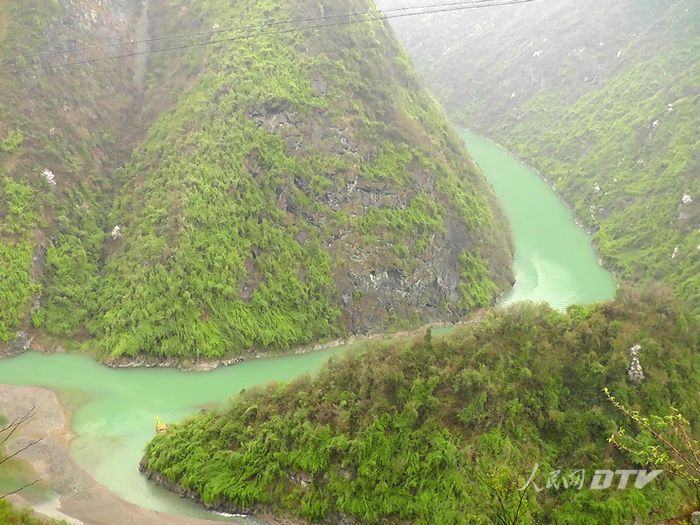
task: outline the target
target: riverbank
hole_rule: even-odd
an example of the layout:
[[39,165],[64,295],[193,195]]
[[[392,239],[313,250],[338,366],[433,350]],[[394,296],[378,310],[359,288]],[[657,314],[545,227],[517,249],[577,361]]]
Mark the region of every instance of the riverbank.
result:
[[12,503],[21,507],[33,508],[36,512],[63,519],[72,524],[83,525],[121,525],[128,524],[151,525],[210,525],[222,522],[169,515],[126,502],[97,482],[75,462],[69,451],[70,442],[73,437],[69,427],[70,413],[53,392],[41,388],[0,385],[0,413],[10,420],[27,412],[34,406],[37,415],[19,430],[6,445],[6,453],[12,453],[34,440],[42,438],[42,441],[22,452],[20,457],[32,467],[42,481],[58,498],[54,501],[48,501],[38,505],[23,498],[21,494],[12,497]]
[[[196,361],[190,360],[165,359],[149,356],[145,356],[101,359],[93,352],[84,352],[92,357],[99,363],[107,367],[115,369],[140,369],[163,368],[177,369],[186,372],[206,372],[237,365],[252,360],[258,360],[297,356],[382,339],[400,338],[414,336],[430,329],[448,329],[457,327],[468,321],[463,320],[453,323],[436,322],[427,324],[411,330],[395,332],[354,335],[341,339],[278,351],[270,350],[253,350],[246,354],[218,359],[204,359]],[[44,354],[69,353],[62,345],[53,343],[45,345],[36,343],[37,339],[25,332],[19,332],[16,338],[0,348],[0,360],[15,357],[27,352],[36,352]],[[467,317],[472,318],[474,312]]]
[[[74,392],[89,397],[70,421],[77,438],[72,447],[73,457],[101,488],[110,487],[112,498],[124,498],[143,506],[139,510],[158,515],[156,511],[143,510],[154,507],[170,520],[161,523],[179,523],[170,514],[207,518],[208,514],[193,513],[193,505],[147,481],[136,469],[147,442],[152,438],[154,418],[159,415],[166,423],[181,421],[202,409],[214,406],[244,390],[274,381],[281,382],[291,381],[303,375],[316,373],[328,360],[347,351],[344,347],[372,341],[415,336],[429,328],[436,329],[436,337],[449,331],[458,324],[435,323],[413,330],[387,334],[370,334],[277,352],[252,350],[248,355],[215,361],[189,362],[157,362],[140,359],[117,360],[107,368],[89,348],[89,341],[81,342],[82,352],[62,349],[58,341],[46,340],[30,331],[16,348],[21,351],[38,350],[41,354],[30,352],[14,359],[0,361],[0,383],[44,386],[72,396]],[[524,300],[546,301],[562,310],[569,305],[603,301],[614,297],[614,281],[602,276],[587,235],[574,224],[572,215],[555,197],[550,187],[536,174],[491,144],[477,143],[474,152],[481,155],[484,171],[494,182],[494,188],[507,206],[516,237],[516,265],[519,282],[501,305]],[[476,311],[459,324],[470,323],[482,316],[485,311]],[[184,373],[180,370],[212,371],[206,374]],[[155,523],[159,521],[128,520],[123,523]],[[263,516],[259,516],[271,523],[280,523]]]

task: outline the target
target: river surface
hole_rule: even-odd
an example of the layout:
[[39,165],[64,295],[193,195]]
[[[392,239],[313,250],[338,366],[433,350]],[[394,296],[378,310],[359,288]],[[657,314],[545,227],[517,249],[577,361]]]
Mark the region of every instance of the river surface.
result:
[[461,134],[473,159],[477,162],[494,189],[510,221],[515,245],[515,258],[516,284],[499,302],[504,305],[521,301],[546,302],[561,310],[573,304],[588,304],[610,300],[615,296],[616,288],[612,275],[600,265],[589,235],[576,224],[574,216],[540,175],[499,146],[482,137],[463,130]]
[[[85,355],[27,353],[18,357],[0,362],[0,383],[46,387],[57,392],[64,403],[74,408],[70,427],[76,436],[71,445],[71,451],[77,461],[101,483],[128,501],[150,508],[174,514],[215,519],[214,515],[146,481],[137,470],[145,445],[154,435],[155,416],[159,416],[166,422],[179,421],[206,406],[224,400],[246,388],[272,381],[286,381],[317,370],[333,356],[348,351],[345,346],[336,349],[294,356],[252,361],[212,372],[185,372],[169,369],[135,369],[113,370],[100,365]],[[571,213],[539,175],[498,146],[465,130],[462,135],[471,153],[494,188],[511,222],[516,250],[515,264],[517,281],[515,287],[500,300],[501,305],[526,300],[548,302],[559,309],[571,304],[604,301],[614,297],[615,285],[611,275],[600,266],[588,235],[576,225]],[[248,523],[257,523],[252,519],[244,519]]]

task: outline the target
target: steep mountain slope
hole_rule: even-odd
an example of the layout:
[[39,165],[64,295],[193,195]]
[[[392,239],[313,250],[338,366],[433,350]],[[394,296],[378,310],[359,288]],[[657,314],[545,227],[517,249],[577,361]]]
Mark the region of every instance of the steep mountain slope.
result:
[[[596,232],[596,241],[607,264],[624,279],[632,282],[665,281],[700,313],[700,160],[697,129],[700,76],[700,6],[691,0],[601,2],[564,0],[555,2],[539,1],[530,4],[395,21],[395,29],[422,73],[447,106],[454,119],[497,140],[540,170],[555,186],[588,229]],[[385,0],[379,3],[386,8],[405,3]]]
[[[644,412],[667,413],[675,405],[695,424],[699,418],[697,396],[700,386],[697,320],[659,297],[625,295],[615,304],[573,308],[564,315],[543,306],[519,305],[506,310],[491,310],[447,337],[385,342],[331,362],[316,378],[244,392],[225,407],[174,426],[150,442],[141,469],[166,486],[217,509],[233,512],[267,511],[325,523],[368,523],[465,524],[500,523],[495,514],[514,516],[520,492],[536,465],[541,466],[535,483],[543,488],[551,471],[561,469],[563,475],[582,468],[586,471],[583,490],[549,488],[541,492],[528,489],[518,524],[545,523],[606,525],[654,522],[677,514],[693,498],[692,491],[666,474],[641,490],[588,490],[594,470],[635,468],[607,442],[619,422],[630,428],[601,392],[607,386],[620,401]],[[641,363],[647,379],[639,383],[629,382],[630,346],[641,344]]]
[[[3,2],[0,18],[0,201],[0,341],[11,339],[14,331],[32,312],[37,313],[39,293],[43,291],[43,308],[36,318],[57,333],[75,331],[86,319],[86,311],[79,306],[80,299],[95,280],[102,241],[110,172],[127,158],[129,146],[126,130],[132,117],[134,98],[132,63],[128,61],[98,64],[89,69],[30,71],[26,68],[68,60],[71,55],[32,56],[50,49],[65,49],[72,46],[96,46],[108,42],[136,38],[138,34],[128,28],[136,26],[140,15],[135,2],[114,1],[50,2],[28,0]],[[90,57],[104,56],[106,52],[94,51]]]
[[[284,348],[346,333],[390,329],[440,319],[455,319],[473,307],[488,305],[511,281],[508,229],[490,188],[426,91],[422,88],[392,34],[379,22],[300,32],[270,31],[255,38],[241,38],[246,32],[225,33],[229,43],[154,54],[146,64],[142,58],[98,64],[100,69],[72,68],[56,74],[41,72],[15,76],[9,92],[17,99],[60,101],[59,92],[73,90],[72,79],[99,84],[103,128],[85,119],[78,121],[87,135],[78,153],[91,159],[119,132],[119,148],[108,152],[110,164],[75,167],[75,183],[83,192],[62,192],[63,172],[41,159],[56,175],[56,188],[42,180],[42,171],[20,155],[45,155],[40,145],[24,141],[16,152],[12,142],[39,125],[34,118],[6,127],[3,136],[10,149],[0,159],[9,175],[3,227],[22,224],[24,238],[5,236],[17,262],[11,299],[14,316],[3,321],[2,339],[7,340],[31,306],[29,296],[42,290],[31,273],[32,250],[50,236],[43,290],[33,324],[58,338],[94,336],[105,358],[142,355],[183,359],[239,354],[253,348]],[[268,21],[367,10],[367,2],[294,3],[151,0],[146,11],[137,2],[113,0],[104,7],[148,16],[151,35],[194,33],[214,28],[259,25]],[[52,39],[50,16],[37,11],[33,51],[42,52]],[[91,21],[92,2],[65,2],[51,8],[75,19],[85,12]],[[8,25],[27,16],[25,3],[15,2]],[[26,52],[8,32],[4,54]],[[64,211],[43,210],[41,202],[56,199]],[[156,41],[151,50],[172,46],[173,41]],[[126,17],[124,23],[133,29],[144,24]],[[61,40],[70,38],[69,30],[60,26]],[[133,38],[126,34],[109,36],[112,41]],[[31,115],[21,105],[12,114]],[[127,92],[122,104],[111,97]],[[115,80],[111,91],[102,80]],[[9,95],[2,107],[12,108]]]

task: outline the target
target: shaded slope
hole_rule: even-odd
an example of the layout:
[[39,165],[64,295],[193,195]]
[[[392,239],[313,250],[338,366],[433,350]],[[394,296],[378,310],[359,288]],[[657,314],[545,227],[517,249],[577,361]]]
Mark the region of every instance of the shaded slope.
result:
[[[150,443],[141,467],[153,479],[219,510],[234,512],[268,511],[322,523],[378,523],[463,524],[497,523],[498,498],[512,516],[518,504],[519,491],[538,463],[542,472],[535,482],[544,487],[550,471],[585,469],[587,487],[595,470],[635,468],[607,442],[621,418],[601,391],[607,386],[623,403],[643,411],[665,414],[675,405],[695,424],[698,417],[698,327],[691,317],[658,297],[625,294],[618,302],[594,307],[574,307],[564,315],[543,306],[521,305],[486,313],[445,338],[427,337],[410,341],[389,341],[331,362],[318,377],[243,392],[228,405],[174,426]],[[528,490],[518,523],[604,524],[609,525],[650,521],[676,515],[693,498],[692,491],[665,475],[642,490]],[[647,377],[640,385],[628,382],[629,347],[642,344],[641,364]]]
[[[106,226],[105,221],[112,171],[128,158],[133,140],[136,92],[132,85],[131,61],[119,61],[66,70],[27,70],[31,67],[63,63],[74,55],[34,56],[47,50],[96,45],[139,37],[131,29],[140,15],[140,2],[82,0],[78,2],[4,1],[0,18],[0,199],[0,342],[10,340],[20,325],[26,328],[33,314],[33,323],[60,337],[83,335],[98,269]],[[90,58],[103,57],[114,51],[96,50],[89,53]],[[46,180],[50,171],[53,182]],[[20,55],[20,59],[4,60]]]

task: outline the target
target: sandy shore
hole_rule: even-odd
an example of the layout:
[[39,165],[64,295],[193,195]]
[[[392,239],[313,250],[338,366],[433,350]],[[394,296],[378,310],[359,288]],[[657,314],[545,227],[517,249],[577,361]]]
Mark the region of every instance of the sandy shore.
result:
[[220,522],[174,516],[143,508],[125,501],[98,483],[76,463],[69,453],[69,445],[71,438],[68,412],[52,391],[37,388],[0,385],[0,413],[10,420],[27,412],[32,407],[36,407],[36,416],[19,430],[6,445],[6,452],[11,453],[35,439],[44,438],[40,443],[23,452],[18,457],[29,463],[41,478],[58,496],[58,501],[45,503],[37,507],[20,496],[12,496],[12,502],[20,506],[33,507],[37,511],[79,525],[187,525],[221,524]]
[[[219,524],[223,522],[170,515],[128,503],[99,483],[77,464],[70,454],[69,445],[72,438],[70,430],[70,412],[59,400],[54,392],[41,388],[0,385],[0,414],[10,419],[25,413],[34,406],[37,415],[19,431],[6,446],[6,452],[11,453],[35,439],[44,438],[41,442],[25,451],[18,458],[30,464],[42,480],[59,498],[55,501],[44,502],[37,506],[20,495],[11,497],[11,501],[19,506],[32,508],[36,511],[78,525],[190,525]],[[371,341],[407,337],[414,337],[429,328],[438,328],[470,323],[471,319],[465,322],[449,325],[438,323],[399,333],[358,337],[295,350],[290,354],[298,354],[361,341]],[[257,518],[271,525],[296,525],[301,521],[265,515]],[[190,369],[211,370],[223,365],[232,365],[241,360],[236,358],[235,362],[208,362],[189,367]],[[118,364],[118,366],[154,366],[150,363],[135,362]],[[269,357],[265,353],[246,357],[258,358]]]

